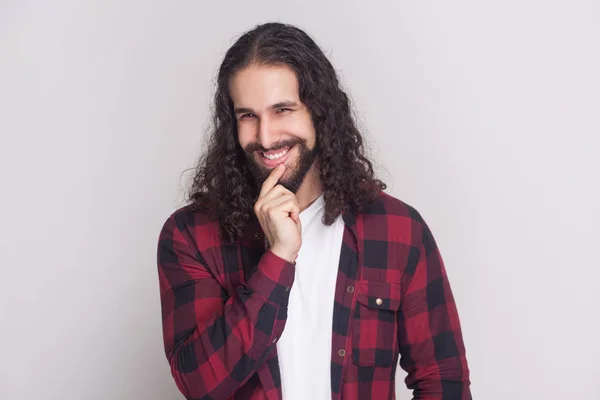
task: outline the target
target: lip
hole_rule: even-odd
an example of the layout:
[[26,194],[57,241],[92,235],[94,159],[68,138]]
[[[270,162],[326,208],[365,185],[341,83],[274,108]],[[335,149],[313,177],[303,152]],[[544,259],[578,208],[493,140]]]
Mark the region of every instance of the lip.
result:
[[289,158],[290,154],[294,148],[296,146],[292,146],[285,155],[278,159],[274,160],[270,160],[263,156],[261,152],[258,152],[258,156],[259,156],[262,162],[265,167],[270,169],[274,168],[278,165],[283,163]]

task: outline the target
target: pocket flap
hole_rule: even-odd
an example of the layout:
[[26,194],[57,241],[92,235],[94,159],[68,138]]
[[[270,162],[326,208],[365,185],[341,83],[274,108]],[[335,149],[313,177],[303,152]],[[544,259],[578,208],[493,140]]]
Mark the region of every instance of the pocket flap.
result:
[[401,294],[399,283],[380,282],[368,281],[362,281],[357,284],[357,301],[363,305],[373,309],[390,310],[396,311],[399,309],[401,300],[400,298]]

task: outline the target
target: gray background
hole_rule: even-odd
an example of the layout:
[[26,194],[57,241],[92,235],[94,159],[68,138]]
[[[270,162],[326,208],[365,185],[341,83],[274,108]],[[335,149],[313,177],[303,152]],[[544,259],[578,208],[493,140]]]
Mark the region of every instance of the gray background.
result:
[[[155,253],[158,232],[168,214],[181,204],[187,176],[181,172],[192,166],[202,147],[216,68],[235,36],[261,22],[277,20],[296,24],[308,31],[327,52],[349,90],[381,176],[389,185],[389,192],[416,207],[429,222],[443,254],[459,308],[472,374],[474,396],[478,399],[600,399],[598,262],[599,188],[600,3],[596,0],[544,1],[333,1],[86,1],[0,1],[0,223],[0,399],[180,399],[163,353]],[[409,399],[401,369],[398,374],[399,399]]]

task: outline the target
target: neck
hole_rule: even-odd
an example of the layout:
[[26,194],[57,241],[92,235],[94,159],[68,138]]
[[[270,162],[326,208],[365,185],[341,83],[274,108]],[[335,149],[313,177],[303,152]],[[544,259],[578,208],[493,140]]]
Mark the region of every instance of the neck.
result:
[[296,193],[296,197],[298,201],[300,207],[300,211],[302,211],[309,207],[323,192],[323,188],[321,183],[319,171],[317,168],[317,161],[311,167],[306,175],[304,180],[300,187]]

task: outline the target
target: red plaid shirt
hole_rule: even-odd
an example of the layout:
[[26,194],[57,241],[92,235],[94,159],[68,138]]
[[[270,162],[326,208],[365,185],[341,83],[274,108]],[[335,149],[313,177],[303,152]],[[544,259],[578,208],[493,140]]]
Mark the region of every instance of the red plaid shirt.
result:
[[[359,213],[343,213],[345,226],[337,279],[332,327],[331,378],[332,400],[395,399],[395,376],[398,363],[408,373],[405,383],[417,399],[470,400],[469,374],[457,311],[444,266],[434,239],[426,223],[415,209],[383,192]],[[165,351],[177,387],[189,399],[282,399],[276,342],[285,327],[289,291],[294,282],[295,266],[264,250],[264,235],[258,223],[249,227],[247,236],[232,245],[224,245],[220,240],[218,223],[187,205],[172,214],[161,231],[158,246],[158,265]]]

